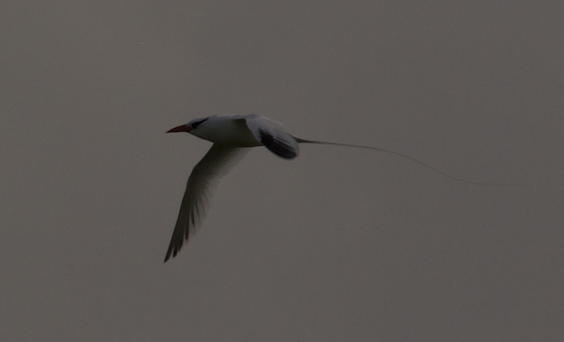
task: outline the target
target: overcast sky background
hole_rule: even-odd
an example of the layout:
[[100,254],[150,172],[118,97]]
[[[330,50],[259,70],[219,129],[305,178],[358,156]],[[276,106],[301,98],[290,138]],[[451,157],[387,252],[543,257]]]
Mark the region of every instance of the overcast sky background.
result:
[[[560,1],[146,1],[44,1],[4,0],[0,6],[0,143],[0,233],[0,341],[564,341],[564,147],[564,3]],[[201,116],[251,113],[268,116],[299,137],[389,148],[414,157],[455,176],[475,181],[524,184],[516,187],[474,186],[450,180],[407,160],[373,151],[303,144],[299,159],[286,162],[262,148],[256,148],[221,182],[202,230],[173,261],[162,264],[189,173],[211,144],[187,134],[163,134],[166,130]]]

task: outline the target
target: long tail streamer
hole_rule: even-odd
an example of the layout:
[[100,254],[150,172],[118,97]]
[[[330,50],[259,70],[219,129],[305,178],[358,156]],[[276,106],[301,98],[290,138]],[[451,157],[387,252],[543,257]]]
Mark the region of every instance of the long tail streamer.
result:
[[487,186],[515,186],[520,185],[513,183],[499,183],[479,182],[462,179],[448,174],[428,164],[406,155],[392,150],[381,148],[359,145],[339,143],[328,142],[322,141],[308,140],[294,137],[298,143],[331,145],[350,147],[368,149],[383,152],[405,158],[425,167],[434,171],[452,180],[474,185]]

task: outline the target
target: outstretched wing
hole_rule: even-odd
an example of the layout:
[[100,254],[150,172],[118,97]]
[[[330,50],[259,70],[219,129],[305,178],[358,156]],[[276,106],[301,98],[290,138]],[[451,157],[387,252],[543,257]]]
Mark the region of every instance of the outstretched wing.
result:
[[281,129],[280,125],[264,117],[255,114],[251,114],[244,117],[243,119],[255,138],[259,141],[269,150],[280,157],[287,159],[293,159],[299,155],[299,145],[295,138],[290,134]]
[[247,153],[248,149],[232,147],[218,144],[214,144],[208,152],[203,158],[194,168],[188,180],[186,190],[181,205],[179,214],[165,258],[165,263],[171,256],[174,257],[179,252],[185,241],[198,230],[205,217],[214,186],[218,183],[220,178],[224,175]]

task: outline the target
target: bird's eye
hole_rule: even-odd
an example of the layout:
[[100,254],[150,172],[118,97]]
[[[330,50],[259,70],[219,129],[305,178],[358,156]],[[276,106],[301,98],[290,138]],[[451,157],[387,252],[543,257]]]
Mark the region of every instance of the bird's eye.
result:
[[206,121],[209,118],[204,118],[206,119],[203,119],[199,121],[194,122],[191,124],[192,128],[192,129],[196,129],[199,125]]

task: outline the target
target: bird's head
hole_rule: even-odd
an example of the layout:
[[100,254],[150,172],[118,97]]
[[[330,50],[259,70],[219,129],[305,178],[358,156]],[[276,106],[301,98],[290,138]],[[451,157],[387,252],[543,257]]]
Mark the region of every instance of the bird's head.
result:
[[197,129],[199,125],[209,119],[209,117],[205,118],[201,118],[192,120],[188,123],[183,125],[178,126],[167,131],[166,133],[181,132],[186,132],[190,133],[192,131]]

